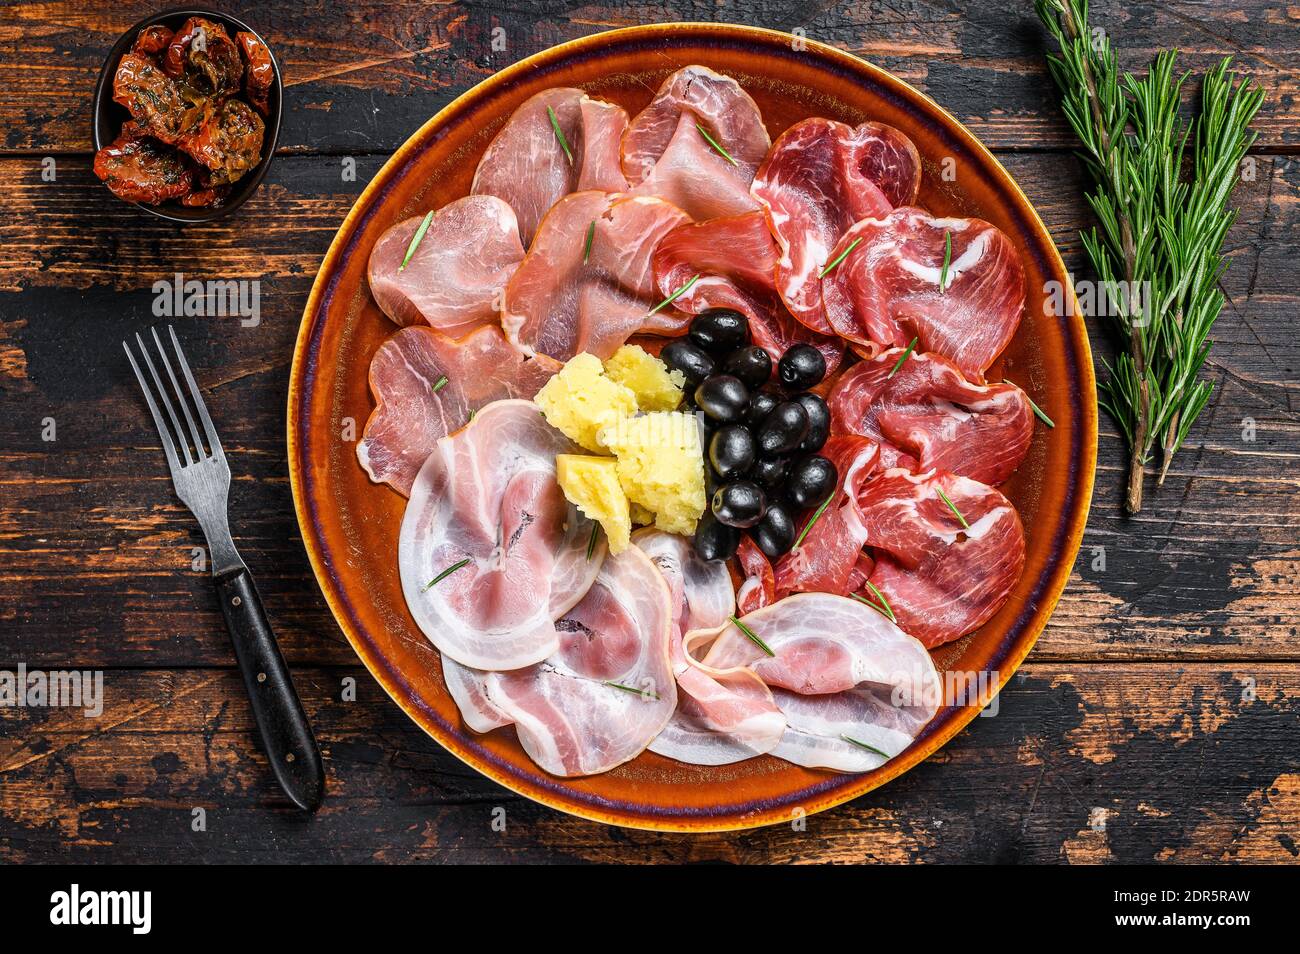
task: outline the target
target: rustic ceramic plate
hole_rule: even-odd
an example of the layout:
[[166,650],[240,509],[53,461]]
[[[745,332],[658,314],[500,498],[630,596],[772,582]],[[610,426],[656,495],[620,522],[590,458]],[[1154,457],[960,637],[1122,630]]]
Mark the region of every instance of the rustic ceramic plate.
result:
[[345,635],[376,679],[417,724],[466,763],[518,793],[565,812],[616,825],[686,831],[726,830],[775,823],[840,804],[895,778],[933,753],[978,714],[978,707],[946,705],[910,748],[873,773],[848,775],[809,770],[767,756],[720,768],[688,766],[648,753],[609,773],[575,780],[551,777],[532,764],[509,729],[478,736],[465,727],[443,683],[438,654],[416,627],[404,603],[395,556],[405,498],[370,482],[356,461],[354,442],[372,408],[366,373],[372,353],[395,329],[369,298],[364,271],[372,244],[390,225],[467,194],[478,157],[514,109],[528,97],[553,85],[577,86],[637,113],[672,70],[699,63],[735,77],[758,102],[773,138],[797,120],[818,114],[854,124],[870,119],[894,125],[912,137],[925,161],[920,203],[935,213],[977,216],[995,223],[1016,243],[1027,273],[1027,316],[991,380],[1003,374],[1027,389],[1057,425],[1053,430],[1040,425],[1026,461],[1003,489],[1018,508],[1027,531],[1026,571],[1003,609],[977,632],[936,652],[942,670],[993,673],[992,685],[1003,685],[1030,650],[1060,596],[1078,550],[1092,490],[1096,437],[1096,409],[1091,356],[1081,320],[1045,317],[1046,289],[1069,287],[1067,274],[1046,229],[1010,176],[964,127],[931,100],[881,69],[831,47],[767,30],[710,24],[668,24],[619,30],[576,40],[527,58],[484,81],[434,116],[398,150],[356,202],[325,256],[304,313],[291,373],[288,412],[288,448],[294,499],[303,539],[322,590]]

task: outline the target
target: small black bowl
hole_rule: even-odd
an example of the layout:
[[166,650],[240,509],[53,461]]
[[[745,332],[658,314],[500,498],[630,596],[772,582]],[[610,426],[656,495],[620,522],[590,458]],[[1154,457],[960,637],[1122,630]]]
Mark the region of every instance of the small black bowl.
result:
[[168,220],[185,223],[212,221],[234,212],[256,191],[272,161],[277,143],[282,113],[282,76],[272,48],[256,31],[237,18],[208,9],[185,8],[169,10],[141,20],[122,35],[110,52],[101,70],[94,94],[93,139],[96,152],[116,139],[124,122],[131,118],[128,110],[112,100],[113,80],[120,58],[131,48],[140,30],[155,24],[162,24],[175,31],[190,17],[199,16],[224,25],[233,39],[236,32],[248,32],[257,37],[270,53],[275,77],[268,95],[268,115],[264,117],[265,129],[261,161],[234,184],[224,202],[216,208],[190,208],[172,200],[158,204],[133,203],[145,211]]

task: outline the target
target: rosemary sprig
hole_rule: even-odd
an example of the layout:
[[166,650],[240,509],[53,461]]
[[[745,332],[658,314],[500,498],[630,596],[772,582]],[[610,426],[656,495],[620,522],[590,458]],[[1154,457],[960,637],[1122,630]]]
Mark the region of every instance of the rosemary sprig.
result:
[[593,244],[596,221],[593,219],[588,228],[586,235],[583,254],[583,264],[585,265],[589,263],[591,249]]
[[559,123],[558,118],[553,108],[548,105],[547,111],[553,131],[570,165],[574,163],[574,157],[569,145]]
[[630,693],[658,700],[660,698],[658,694],[650,690],[644,690],[611,681],[605,681],[604,685],[611,687]]
[[752,629],[742,622],[735,616],[730,616],[729,620],[733,624],[749,639],[753,642],[768,656],[775,656],[775,654],[767,645]]
[[453,573],[470,563],[470,558],[464,558],[443,570],[438,574],[422,588],[421,592],[426,591]]
[[698,122],[696,124],[698,130],[705,140],[724,158],[734,166],[738,167],[738,163],[709,133],[703,125]]
[[430,225],[435,212],[431,209],[426,215],[417,229],[409,243],[403,259],[398,270],[402,272],[418,248],[426,233]]
[[432,393],[437,393],[448,384],[449,379],[446,375],[442,375],[434,384],[431,389]]
[[911,340],[902,354],[887,375],[887,379],[892,378],[901,368],[914,349],[919,339],[915,335]]
[[965,517],[949,498],[941,487],[936,486],[936,491],[946,505],[958,519],[965,530],[969,530],[970,526]]
[[592,557],[597,540],[599,523],[593,522],[592,529],[586,551],[586,560],[590,561]]
[[797,549],[800,545],[812,527],[822,515],[836,495],[836,492],[832,492],[819,506],[798,536],[792,548]]
[[841,735],[842,740],[849,743],[878,755],[887,760],[893,758],[886,753],[866,743],[846,735]]
[[647,315],[652,315],[658,312],[672,303],[684,294],[698,281],[701,275],[696,273],[692,278],[649,311]]
[[832,261],[820,272],[818,278],[823,279],[843,261],[863,240],[860,235],[852,242]]
[[880,601],[879,605],[867,599],[860,594],[855,592],[849,595],[866,604],[884,615],[892,622],[897,624],[897,619],[887,600],[877,587],[868,580],[864,583],[876,597]]
[[951,232],[946,230],[945,233],[945,248],[944,257],[938,283],[940,295],[944,294],[949,282],[949,272],[951,265],[952,251]]
[[1229,72],[1230,58],[1222,60],[1203,77],[1199,116],[1185,123],[1179,114],[1180,94],[1189,74],[1175,74],[1176,51],[1158,53],[1144,79],[1120,73],[1108,38],[1088,26],[1086,0],[1035,0],[1036,11],[1061,50],[1048,56],[1049,70],[1060,91],[1065,115],[1082,145],[1081,155],[1096,189],[1088,198],[1100,224],[1081,235],[1089,258],[1101,282],[1122,348],[1099,387],[1099,403],[1116,421],[1130,449],[1126,509],[1133,514],[1142,508],[1144,470],[1156,446],[1161,451],[1160,481],[1210,395],[1211,384],[1197,379],[1211,346],[1207,336],[1225,301],[1218,284],[1226,264],[1221,252],[1224,238],[1237,213],[1226,205],[1237,182],[1241,160],[1256,138],[1249,126],[1264,99],[1263,91]]

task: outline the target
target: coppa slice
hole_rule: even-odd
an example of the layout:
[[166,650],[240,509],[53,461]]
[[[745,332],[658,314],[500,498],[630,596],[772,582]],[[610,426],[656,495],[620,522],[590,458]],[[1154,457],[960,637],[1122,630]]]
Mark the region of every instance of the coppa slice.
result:
[[622,168],[635,194],[663,197],[699,220],[744,213],[759,207],[748,191],[756,171],[771,143],[757,105],[735,80],[702,66],[688,66],[667,77],[652,102],[633,119],[622,140]]
[[881,468],[900,466],[915,471],[939,468],[992,485],[1000,484],[1021,464],[1033,437],[1033,413],[1024,392],[1012,384],[975,385],[968,382],[954,364],[937,354],[910,354],[897,347],[852,367],[839,378],[828,399],[835,433],[863,434],[881,445]]
[[[576,88],[558,87],[538,93],[520,105],[486,149],[476,170],[470,193],[477,195],[495,195],[510,205],[516,213],[523,244],[529,246],[543,217],[559,199],[577,190],[623,191],[628,187],[619,164],[619,146],[629,118],[620,106],[589,97]],[[552,113],[563,137],[556,134]]]
[[651,267],[651,252],[667,232],[690,220],[680,209],[660,199],[611,195],[600,191],[581,191],[565,197],[547,214],[528,253],[507,286],[502,323],[510,340],[529,353],[541,353],[564,361],[583,351],[608,359],[635,331],[677,333],[685,319],[671,308],[648,314],[658,302]]
[[409,261],[406,257],[412,240],[425,216],[411,217],[389,228],[375,243],[368,263],[368,279],[373,298],[386,315],[401,326],[425,322],[448,336],[458,337],[495,321],[505,285],[524,257],[515,214],[507,203],[493,196],[468,196],[451,202],[437,211]]
[[820,273],[833,259],[830,252],[847,229],[860,219],[886,215],[896,206],[914,203],[919,189],[921,165],[918,151],[906,135],[890,126],[868,121],[855,128],[818,116],[794,124],[779,137],[757,173],[750,191],[763,207],[781,252],[776,273],[779,290],[792,315],[808,327],[827,335],[834,331],[822,311]]
[[700,560],[685,537],[647,529],[638,531],[633,540],[653,561],[668,584],[675,612],[670,642],[672,665],[678,688],[677,706],[670,721],[648,747],[655,753],[691,764],[719,765],[738,761],[770,751],[779,741],[786,724],[765,685],[751,671],[742,668],[726,672],[709,669],[689,654],[683,642],[688,632],[717,630],[734,614],[735,606],[731,580],[723,563]]
[[675,308],[694,315],[710,308],[733,308],[747,316],[754,342],[768,351],[776,362],[793,343],[812,343],[825,357],[829,374],[835,371],[843,356],[843,344],[837,336],[817,334],[793,319],[777,292],[775,281],[777,250],[762,212],[756,212],[679,226],[667,234],[655,250],[653,260],[655,279],[664,298],[683,288],[687,289],[674,302]]
[[510,398],[531,398],[562,366],[544,355],[530,359],[508,342],[496,326],[483,327],[461,339],[451,339],[426,327],[414,326],[399,330],[380,346],[370,362],[369,381],[376,403],[357,448],[358,461],[375,482],[386,482],[407,497],[421,467],[441,438],[466,425],[472,413],[494,401]]
[[559,648],[561,633],[554,621],[570,610],[588,591],[606,554],[602,538],[592,544],[593,525],[566,502],[555,478],[555,455],[576,452],[576,445],[548,425],[533,402],[513,400],[490,403],[461,431],[439,441],[415,480],[399,536],[399,567],[406,603],[421,630],[444,655],[472,668],[509,670],[540,662]]
[[900,626],[930,648],[951,641],[976,629],[1001,607],[1021,574],[1025,557],[1024,531],[1015,509],[1001,493],[974,480],[935,470],[916,475],[897,467],[880,474],[862,486],[857,494],[864,526],[877,562],[869,580],[886,599]]
[[868,357],[890,347],[906,347],[913,337],[918,338],[917,351],[938,353],[950,359],[971,382],[984,383],[984,373],[1011,340],[1021,320],[1025,302],[1024,273],[1014,246],[1004,234],[982,219],[936,218],[915,207],[900,207],[882,218],[864,218],[843,235],[830,256],[847,255],[822,283],[823,304],[829,325],[842,336],[861,345]]
[[824,593],[810,593],[793,595],[742,617],[743,629],[732,623],[722,628],[703,662],[718,669],[749,667],[773,689],[774,700],[787,719],[787,728],[772,754],[804,766],[858,772],[874,769],[904,750],[933,716],[942,697],[938,674],[925,647],[879,613],[855,600]]

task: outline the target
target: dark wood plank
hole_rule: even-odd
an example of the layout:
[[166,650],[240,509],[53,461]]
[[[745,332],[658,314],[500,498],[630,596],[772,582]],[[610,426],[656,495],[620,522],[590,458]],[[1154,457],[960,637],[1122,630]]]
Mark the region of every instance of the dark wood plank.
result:
[[[90,721],[68,710],[0,709],[0,860],[271,862],[306,856],[316,861],[587,861],[880,862],[1241,861],[1293,863],[1300,854],[1300,674],[1294,666],[1149,665],[1056,666],[1035,661],[1002,694],[996,716],[980,718],[936,756],[893,783],[837,810],[808,817],[804,832],[791,825],[704,837],[618,830],[561,815],[513,795],[460,763],[419,731],[358,668],[296,670],[295,679],[319,734],[329,775],[326,805],[310,823],[298,818],[276,792],[253,738],[238,676],[233,670],[108,672],[103,715]],[[357,702],[340,702],[342,679],[357,679]],[[196,807],[206,811],[206,832],[190,828]],[[492,830],[492,812],[505,809],[506,832]]]
[[[251,23],[271,41],[286,74],[286,109],[280,144],[288,152],[389,153],[426,119],[460,93],[501,68],[557,43],[611,28],[657,21],[712,19],[804,32],[807,37],[844,48],[879,64],[927,92],[994,147],[1037,148],[1072,144],[1043,70],[1044,35],[1027,0],[886,0],[874,3],[807,3],[788,0],[735,0],[721,5],[677,0],[653,4],[591,5],[557,1],[502,6],[485,3],[356,2],[345,5],[267,5],[244,1],[223,8]],[[121,32],[158,7],[142,0],[103,5],[57,0],[8,4],[0,37],[0,122],[5,150],[33,153],[84,152],[90,148],[90,99],[104,57]],[[1177,2],[1094,2],[1093,22],[1112,36],[1125,68],[1143,70],[1157,48],[1179,47],[1185,66],[1201,70],[1225,55],[1234,55],[1238,67],[1271,91],[1256,125],[1268,150],[1293,150],[1300,141],[1300,74],[1295,11],[1264,0]]]

